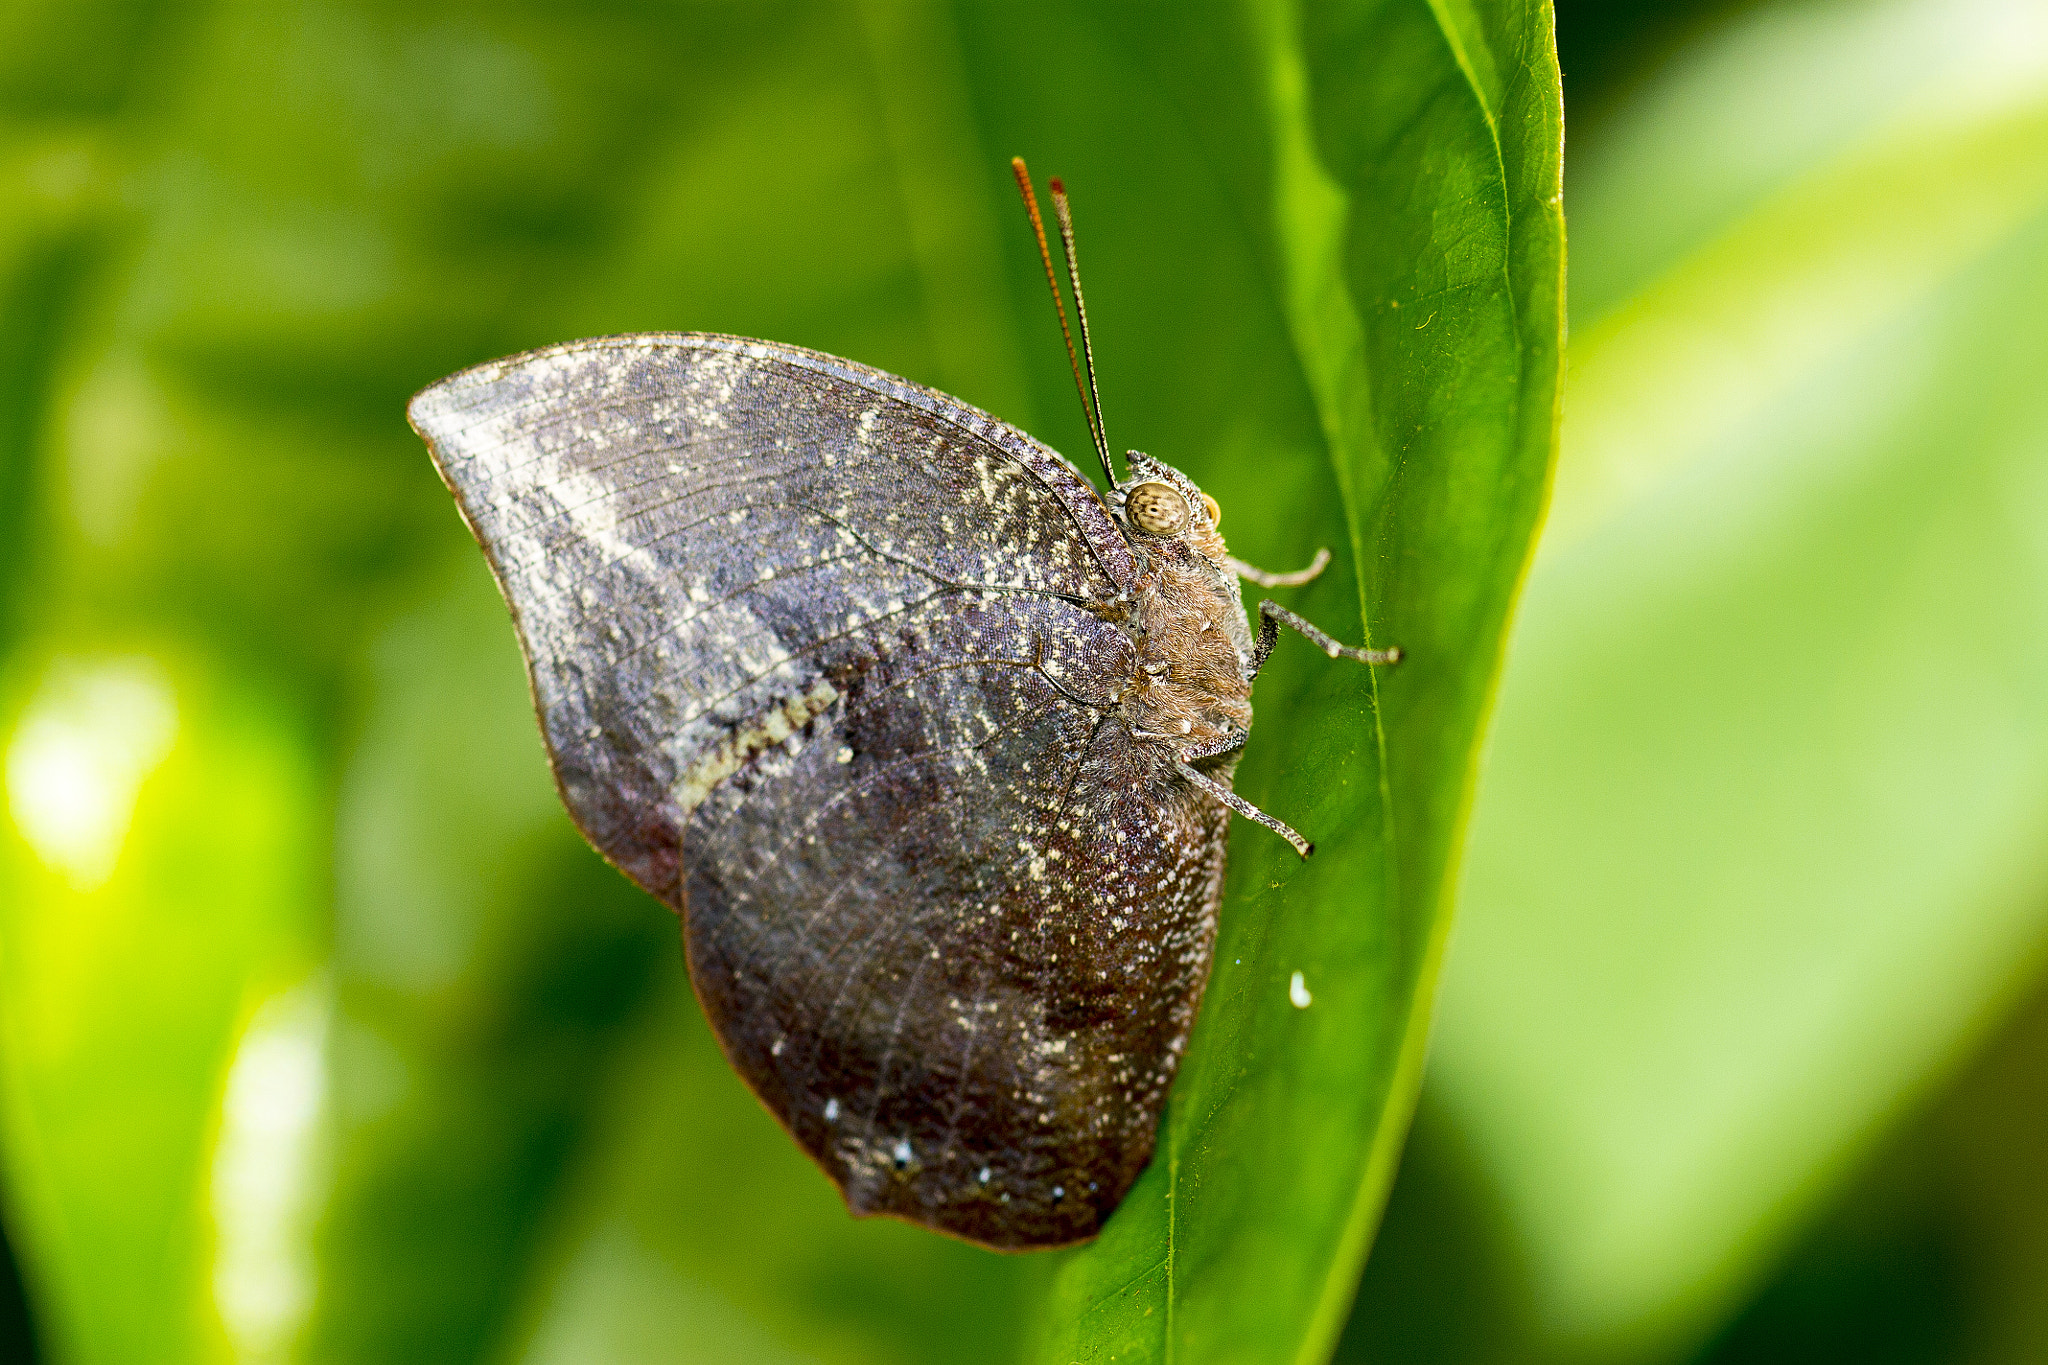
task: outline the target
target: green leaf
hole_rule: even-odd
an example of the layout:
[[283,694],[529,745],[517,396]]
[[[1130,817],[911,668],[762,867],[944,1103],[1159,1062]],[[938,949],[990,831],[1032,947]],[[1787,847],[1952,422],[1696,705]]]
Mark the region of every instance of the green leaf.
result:
[[1872,4],[1741,21],[1664,74],[1583,141],[1574,219],[1588,283],[1579,303],[1558,499],[1520,623],[1469,861],[1468,918],[1449,977],[1438,1045],[1442,1099],[1510,1220],[1546,1348],[1641,1357],[1673,1349],[1715,1322],[1885,1121],[1935,1079],[2005,1007],[2048,945],[2048,869],[2040,839],[2048,793],[2048,479],[2048,390],[2048,81],[2034,44],[2012,42],[1998,7]]
[[[1468,783],[1506,621],[1544,493],[1555,422],[1563,247],[1557,185],[1560,112],[1546,7],[1506,5],[1436,11],[1367,4],[1253,8],[1246,16],[1241,84],[1259,93],[1266,146],[1237,131],[1222,178],[1264,189],[1259,232],[1295,362],[1314,403],[1328,481],[1294,488],[1296,503],[1340,510],[1374,638],[1410,652],[1374,702],[1365,681],[1326,671],[1260,687],[1265,727],[1239,785],[1254,800],[1317,832],[1318,856],[1302,868],[1253,830],[1238,830],[1216,974],[1169,1109],[1158,1157],[1098,1245],[1073,1256],[1055,1290],[1043,1359],[1318,1359],[1332,1348],[1405,1131],[1419,1073]],[[1314,1003],[1289,1002],[1296,971]]]

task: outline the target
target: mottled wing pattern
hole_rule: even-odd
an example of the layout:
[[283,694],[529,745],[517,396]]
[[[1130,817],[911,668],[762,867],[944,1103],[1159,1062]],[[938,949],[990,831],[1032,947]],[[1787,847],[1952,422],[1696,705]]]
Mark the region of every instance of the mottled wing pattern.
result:
[[410,411],[492,564],[517,621],[563,799],[594,844],[644,887],[684,912],[693,981],[735,1067],[862,1212],[887,1212],[996,1246],[1050,1245],[1090,1237],[1150,1157],[1156,1120],[1204,983],[1220,890],[1225,812],[1185,784],[1153,747],[1133,739],[1117,705],[1137,662],[1119,617],[1138,570],[1093,489],[1057,454],[976,409],[878,371],[796,348],[710,335],[649,335],[575,343],[468,370],[419,394]]

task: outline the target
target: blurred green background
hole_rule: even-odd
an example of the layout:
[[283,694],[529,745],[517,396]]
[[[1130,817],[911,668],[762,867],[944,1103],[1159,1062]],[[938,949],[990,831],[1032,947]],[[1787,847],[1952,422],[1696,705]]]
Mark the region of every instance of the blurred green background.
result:
[[[673,926],[584,849],[556,808],[495,590],[400,414],[413,387],[472,360],[594,331],[701,326],[814,344],[944,385],[1074,452],[1086,445],[1003,192],[1008,153],[1071,172],[1102,137],[1181,146],[1170,125],[1088,126],[1091,92],[1209,55],[1210,34],[1149,54],[1076,22],[1007,51],[975,10],[638,4],[544,9],[230,2],[17,4],[0,16],[0,718],[9,799],[0,884],[0,1360],[984,1360],[1014,1355],[1052,1271],[891,1226],[855,1225],[728,1077],[679,981]],[[2048,1358],[2048,136],[2048,11],[2026,0],[1788,0],[1660,6],[1562,0],[1572,341],[1554,504],[1513,630],[1416,1126],[1337,1356],[1377,1362],[2037,1361]],[[1245,269],[1165,205],[1191,171],[1169,154],[1081,203],[1099,336],[1272,330],[1176,272]],[[1188,448],[1267,396],[1229,393],[1257,363],[1187,374],[1164,349],[1105,364],[1112,438]],[[1236,548],[1277,563],[1309,532],[1285,463],[1218,474]],[[991,193],[964,205],[942,186],[986,164]]]

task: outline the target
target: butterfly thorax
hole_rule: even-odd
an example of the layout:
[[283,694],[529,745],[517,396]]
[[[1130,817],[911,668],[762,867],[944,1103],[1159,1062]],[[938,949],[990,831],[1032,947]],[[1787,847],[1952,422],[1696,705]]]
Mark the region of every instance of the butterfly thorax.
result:
[[1252,644],[1235,575],[1215,523],[1214,503],[1178,471],[1135,453],[1130,457],[1133,478],[1118,487],[1115,502],[1119,520],[1143,566],[1136,587],[1136,609],[1130,622],[1139,663],[1123,701],[1127,722],[1140,737],[1168,739],[1186,757],[1213,754],[1242,737],[1251,724],[1249,666]]

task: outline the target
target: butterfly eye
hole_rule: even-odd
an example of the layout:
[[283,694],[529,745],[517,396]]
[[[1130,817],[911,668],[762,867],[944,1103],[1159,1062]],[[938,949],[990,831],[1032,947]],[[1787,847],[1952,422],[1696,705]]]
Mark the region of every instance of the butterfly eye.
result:
[[1204,493],[1201,498],[1210,521],[1212,529],[1220,525],[1221,510],[1220,506],[1214,498]]
[[1154,481],[1137,484],[1126,496],[1126,511],[1132,523],[1146,533],[1157,536],[1177,535],[1187,526],[1190,516],[1190,508],[1185,498],[1168,484]]

